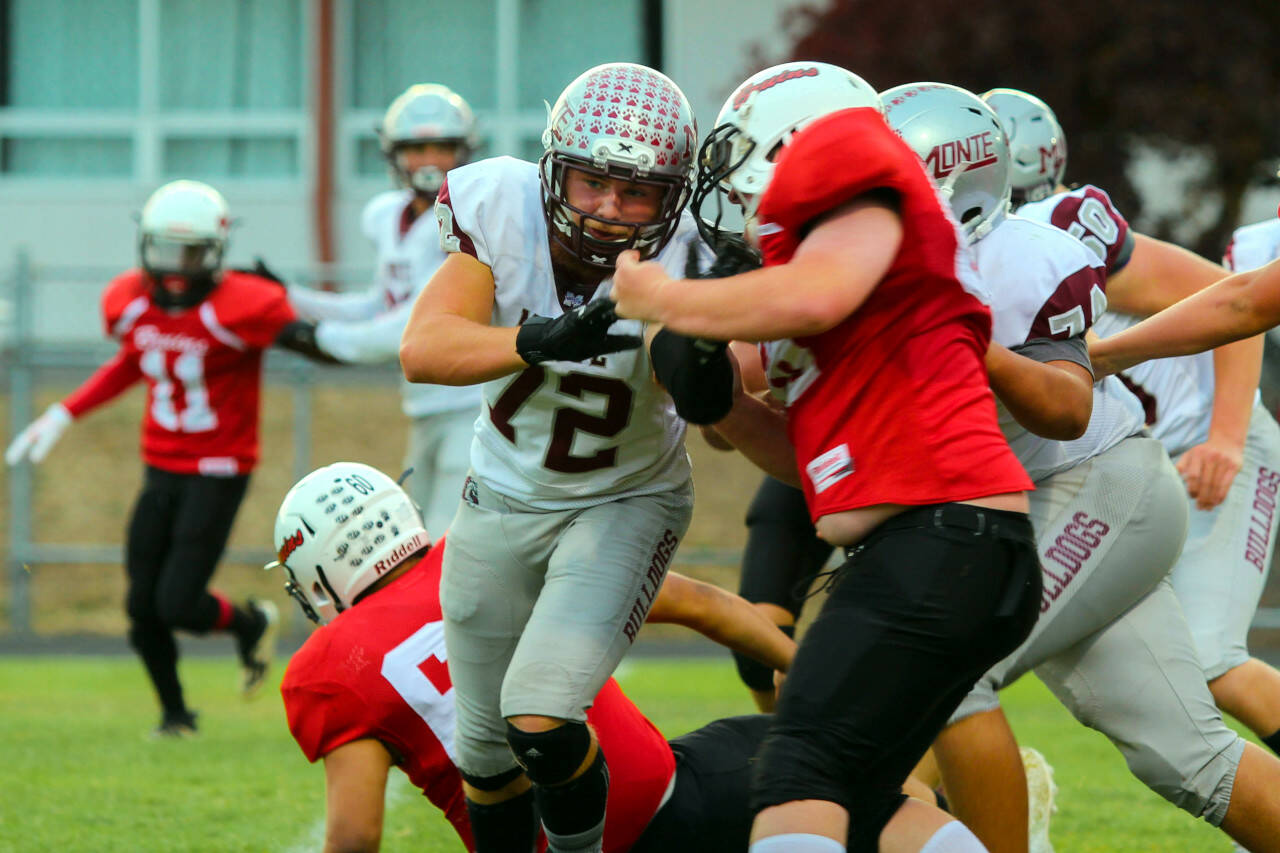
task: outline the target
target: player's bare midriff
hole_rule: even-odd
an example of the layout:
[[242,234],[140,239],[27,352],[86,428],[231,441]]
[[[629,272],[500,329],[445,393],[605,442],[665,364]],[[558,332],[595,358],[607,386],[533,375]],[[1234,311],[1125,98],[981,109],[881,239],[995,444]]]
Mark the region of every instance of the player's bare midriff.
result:
[[[834,546],[847,546],[855,544],[888,519],[913,507],[909,505],[895,504],[880,504],[830,514],[820,517],[816,523],[817,536]],[[1019,491],[981,497],[957,502],[971,505],[1006,511],[1026,513],[1030,510],[1026,492]]]

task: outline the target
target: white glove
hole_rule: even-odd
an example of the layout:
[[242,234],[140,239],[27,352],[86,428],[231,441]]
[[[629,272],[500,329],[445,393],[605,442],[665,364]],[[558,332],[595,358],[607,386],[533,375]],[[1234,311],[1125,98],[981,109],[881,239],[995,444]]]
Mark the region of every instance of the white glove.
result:
[[5,460],[11,467],[24,459],[28,459],[33,463],[41,462],[71,423],[73,417],[62,403],[54,403],[41,415],[18,434],[6,449]]

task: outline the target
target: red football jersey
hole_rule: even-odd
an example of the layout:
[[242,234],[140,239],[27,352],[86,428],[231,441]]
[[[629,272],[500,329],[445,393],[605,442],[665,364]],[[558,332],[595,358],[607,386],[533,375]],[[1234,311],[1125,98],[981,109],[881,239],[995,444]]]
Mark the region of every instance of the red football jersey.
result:
[[[345,743],[364,738],[378,739],[401,759],[399,766],[430,801],[442,810],[469,849],[473,847],[460,778],[454,762],[455,712],[438,596],[444,543],[441,539],[414,568],[313,633],[290,661],[281,687],[289,726],[306,757],[313,762]],[[665,739],[610,679],[587,714],[598,735],[609,766],[610,783],[604,840],[606,852],[630,849],[658,809],[674,775],[674,757]]]
[[979,287],[973,263],[954,222],[916,155],[871,108],[838,111],[807,126],[784,148],[760,205],[761,245],[766,265],[784,264],[794,255],[808,226],[824,214],[868,192],[887,188],[896,198],[903,231],[902,245],[889,271],[857,311],[831,329],[816,336],[768,343],[762,347],[772,391],[788,405],[790,431],[812,517],[883,503],[930,504],[1031,489],[1033,485],[1001,434],[984,364],[992,328],[989,310],[964,284]]
[[164,310],[152,303],[150,286],[141,269],[122,273],[107,286],[101,301],[106,332],[121,342],[120,353],[63,402],[76,417],[116,395],[139,377],[146,379],[148,390],[141,438],[143,460],[149,465],[180,474],[236,475],[251,472],[259,457],[258,420],[263,351],[295,317],[284,288],[257,276],[228,270],[207,298],[192,308],[175,311]]

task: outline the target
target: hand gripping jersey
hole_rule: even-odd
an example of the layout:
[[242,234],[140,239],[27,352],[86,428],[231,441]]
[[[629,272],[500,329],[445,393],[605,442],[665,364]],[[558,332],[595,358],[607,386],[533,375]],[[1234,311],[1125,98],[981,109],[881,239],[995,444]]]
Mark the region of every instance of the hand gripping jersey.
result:
[[250,274],[227,271],[205,301],[185,310],[167,311],[152,304],[149,281],[141,270],[130,270],[110,282],[101,300],[106,334],[120,341],[121,351],[64,402],[75,418],[122,392],[140,377],[146,379],[148,391],[142,429],[142,453],[145,464],[175,473],[227,476],[249,473],[259,456],[258,428],[262,351],[271,345],[284,326],[296,319],[282,286]]
[[[1213,355],[1208,353],[1144,362],[1097,386],[1097,391],[1124,403],[1124,409],[1133,410],[1133,405],[1121,391],[1107,385],[1119,379],[1141,403],[1143,420],[1173,457],[1207,438],[1211,415],[1214,390]],[[1104,191],[1092,186],[1086,186],[1020,207],[1019,215],[1049,223],[1075,236],[1107,264],[1107,274],[1112,275],[1122,269],[1132,251],[1132,230]],[[1143,318],[1113,311],[1095,318],[1094,332],[1103,337],[1113,335],[1139,322]],[[1104,416],[1115,406],[1113,401],[1100,413],[1097,408],[1099,400],[1095,396],[1095,417]],[[1133,418],[1123,418],[1116,422],[1116,433],[1123,431],[1123,424]]]
[[[380,193],[367,204],[362,217],[362,230],[376,247],[377,254],[373,288],[383,301],[377,316],[350,329],[353,343],[377,355],[369,360],[384,361],[397,359],[400,338],[417,297],[446,256],[440,245],[438,224],[430,209],[410,221],[412,190],[403,189]],[[407,382],[402,379],[402,409],[408,417],[421,417],[442,412],[466,409],[480,411],[481,393],[479,386],[450,386]]]
[[[485,410],[477,421],[471,457],[472,469],[493,489],[541,509],[557,510],[589,506],[621,498],[670,491],[688,482],[691,467],[683,445],[685,425],[665,391],[654,380],[646,346],[583,362],[549,362],[483,384]],[[496,284],[492,325],[513,328],[533,314],[554,318],[564,313],[554,279],[537,166],[507,156],[473,163],[450,172],[437,202],[442,244],[447,251],[468,253],[490,267]],[[688,243],[700,240],[690,215],[685,212],[674,237],[656,258],[674,277],[682,276]],[[614,326],[615,332],[642,334],[641,322],[623,320]],[[603,280],[590,299],[602,298],[610,292],[611,279]],[[710,251],[703,247],[703,263],[710,263]]]
[[[318,628],[290,660],[281,688],[290,731],[309,760],[314,762],[346,743],[372,737],[389,748],[410,780],[447,817],[469,850],[473,846],[459,774],[453,762],[454,698],[447,666],[439,592],[444,543],[442,539],[419,563],[387,587],[368,596],[327,625]],[[606,852],[630,849],[663,802],[674,779],[675,759],[665,739],[610,679],[586,716],[596,730],[609,765],[611,781],[604,840]]]
[[[1101,260],[1078,240],[1046,224],[1011,214],[987,236],[972,246],[982,278],[990,290],[995,342],[1040,361],[1066,360],[1089,366],[1080,346],[1085,331],[1106,311],[1105,276]],[[1142,427],[1141,413],[1123,387],[1112,378],[1094,386],[1093,416],[1084,437],[1068,442],[1046,439],[1023,429],[1001,404],[999,422],[1015,453],[1035,483],[1110,448]]]
[[1032,485],[1000,432],[983,360],[991,335],[991,314],[975,294],[982,286],[955,224],[916,156],[873,109],[839,110],[805,127],[784,149],[760,207],[761,245],[767,265],[785,264],[795,252],[808,225],[844,203],[875,190],[893,191],[904,231],[901,248],[888,273],[857,311],[821,335],[766,343],[762,348],[771,391],[789,407],[789,428],[812,517],[880,503],[925,504],[962,500],[1028,489]]

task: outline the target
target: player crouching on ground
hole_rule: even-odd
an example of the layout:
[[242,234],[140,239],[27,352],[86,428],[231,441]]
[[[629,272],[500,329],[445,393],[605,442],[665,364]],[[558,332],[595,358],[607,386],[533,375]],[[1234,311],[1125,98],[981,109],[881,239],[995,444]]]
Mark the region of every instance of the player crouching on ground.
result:
[[[360,463],[341,462],[308,474],[286,495],[276,518],[274,539],[280,560],[266,567],[284,569],[287,589],[308,617],[321,625],[290,661],[281,687],[290,728],[308,760],[324,760],[327,796],[326,850],[377,850],[382,833],[386,774],[396,764],[449,820],[469,850],[475,847],[454,749],[456,729],[454,695],[443,637],[440,584],[445,539],[431,543],[418,511],[405,492],[381,472]],[[610,679],[587,712],[609,764],[611,788],[604,829],[604,850],[622,852],[643,841],[644,849],[669,850],[671,840],[697,840],[703,852],[744,848],[751,820],[745,797],[749,763],[764,732],[764,717],[721,719],[669,745]],[[649,619],[682,623],[780,670],[788,667],[795,645],[742,598],[671,572],[658,595]],[[527,826],[509,828],[513,836],[535,831]],[[694,767],[676,781],[676,767]]]

